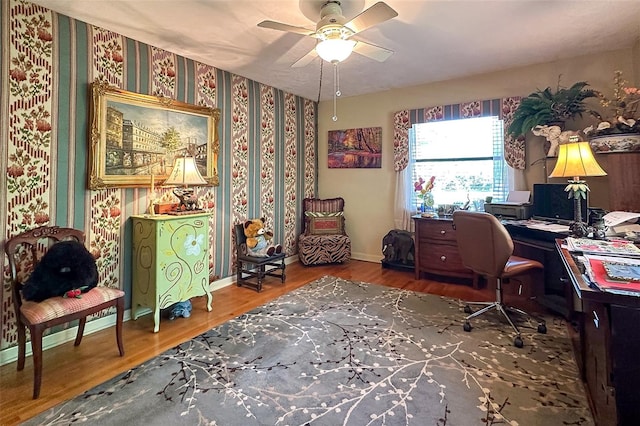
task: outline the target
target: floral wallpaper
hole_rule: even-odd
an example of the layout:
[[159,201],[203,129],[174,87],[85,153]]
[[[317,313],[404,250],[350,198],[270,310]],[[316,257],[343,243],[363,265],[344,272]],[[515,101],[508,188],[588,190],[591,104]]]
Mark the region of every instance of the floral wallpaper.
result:
[[[221,186],[196,188],[202,208],[211,213],[209,266],[212,279],[233,276],[233,254],[235,250],[231,236],[234,224],[256,217],[265,217],[269,227],[290,256],[295,254],[301,200],[316,193],[317,103],[128,38],[108,30],[84,23],[22,0],[2,1],[0,23],[3,32],[1,66],[7,96],[0,97],[0,119],[3,144],[0,148],[0,170],[4,177],[0,181],[0,230],[4,239],[44,224],[83,229],[87,236],[87,245],[99,265],[100,285],[124,289],[130,306],[131,274],[129,259],[131,255],[130,216],[145,213],[148,205],[148,190],[144,188],[114,188],[92,191],[87,189],[87,162],[90,101],[89,86],[96,78],[127,91],[165,96],[192,104],[220,108],[218,172]],[[3,256],[3,287],[0,293],[1,321],[0,350],[16,345],[14,315],[9,288],[7,262]],[[159,197],[170,190],[159,188]]]
[[[121,248],[124,243],[123,233],[125,217],[122,213],[122,199],[125,192],[121,189],[107,189],[99,191],[86,191],[84,196],[87,207],[90,214],[85,217],[84,226],[80,229],[85,229],[87,242],[90,251],[96,259],[99,277],[99,285],[104,285],[116,288],[123,288],[124,272],[120,266],[125,253]],[[124,67],[125,41],[123,36],[97,27],[87,26],[88,37],[92,42],[94,54],[89,57],[88,77],[88,81],[101,80],[119,88],[124,88]],[[94,316],[99,317],[108,315],[114,312],[102,311]]]
[[16,230],[23,231],[48,223],[51,205],[48,201],[50,197],[50,166],[54,140],[53,136],[51,110],[54,101],[52,87],[47,83],[54,67],[51,19],[50,15],[36,12],[38,8],[28,4],[19,4],[16,9],[21,13],[20,19],[14,19],[12,23],[19,30],[10,34],[8,45],[10,60],[9,73],[8,113],[13,119],[9,121],[7,153],[8,160],[6,169],[7,207],[9,218],[14,224]]

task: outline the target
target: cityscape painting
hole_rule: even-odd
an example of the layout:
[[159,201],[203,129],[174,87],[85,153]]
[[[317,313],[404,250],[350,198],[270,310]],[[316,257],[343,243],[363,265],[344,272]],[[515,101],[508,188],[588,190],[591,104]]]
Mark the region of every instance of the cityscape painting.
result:
[[328,168],[381,168],[382,150],[382,127],[373,127],[371,128],[359,128],[343,130],[334,130],[328,132]]
[[191,105],[171,99],[129,92],[109,86],[103,82],[95,82],[92,86],[92,109],[89,160],[89,189],[111,187],[142,187],[149,186],[153,177],[158,180],[168,178],[176,158],[186,156],[194,156],[200,173],[210,185],[218,185],[217,160],[219,145],[217,130],[220,113],[219,109]]

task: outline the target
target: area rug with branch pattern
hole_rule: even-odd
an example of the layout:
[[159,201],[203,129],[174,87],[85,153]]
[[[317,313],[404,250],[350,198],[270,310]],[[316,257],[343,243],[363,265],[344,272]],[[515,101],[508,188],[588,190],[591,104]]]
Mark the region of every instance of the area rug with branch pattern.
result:
[[482,425],[593,425],[592,418],[579,376],[565,322],[559,318],[547,318],[548,334],[536,334],[535,323],[523,324],[524,348],[514,348],[511,328],[496,316],[485,315],[475,319],[473,332],[462,331],[463,301],[326,276],[204,333],[103,384],[30,420],[27,424],[64,424],[87,421],[102,425],[142,424],[159,425],[192,424],[221,425]]

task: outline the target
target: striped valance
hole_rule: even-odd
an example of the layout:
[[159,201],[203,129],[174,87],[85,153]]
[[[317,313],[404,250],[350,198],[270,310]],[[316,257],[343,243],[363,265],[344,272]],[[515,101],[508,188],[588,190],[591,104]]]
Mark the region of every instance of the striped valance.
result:
[[510,97],[499,99],[487,100],[409,110],[398,111],[394,115],[394,171],[404,170],[408,163],[408,155],[409,129],[415,124],[433,121],[448,120],[489,116],[497,116],[504,121],[505,137],[505,159],[508,165],[515,169],[525,169],[525,149],[523,140],[515,140],[505,132],[511,122],[514,113],[520,103],[520,97]]

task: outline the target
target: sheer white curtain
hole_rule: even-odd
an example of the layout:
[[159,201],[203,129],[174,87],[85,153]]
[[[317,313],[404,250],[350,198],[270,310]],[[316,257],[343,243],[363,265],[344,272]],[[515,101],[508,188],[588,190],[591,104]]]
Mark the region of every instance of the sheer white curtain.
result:
[[415,205],[412,202],[413,192],[413,184],[412,180],[413,170],[413,164],[415,160],[415,132],[413,126],[409,131],[409,156],[407,166],[402,170],[396,173],[395,210],[394,214],[395,228],[414,232],[414,222],[410,217],[416,213]]

